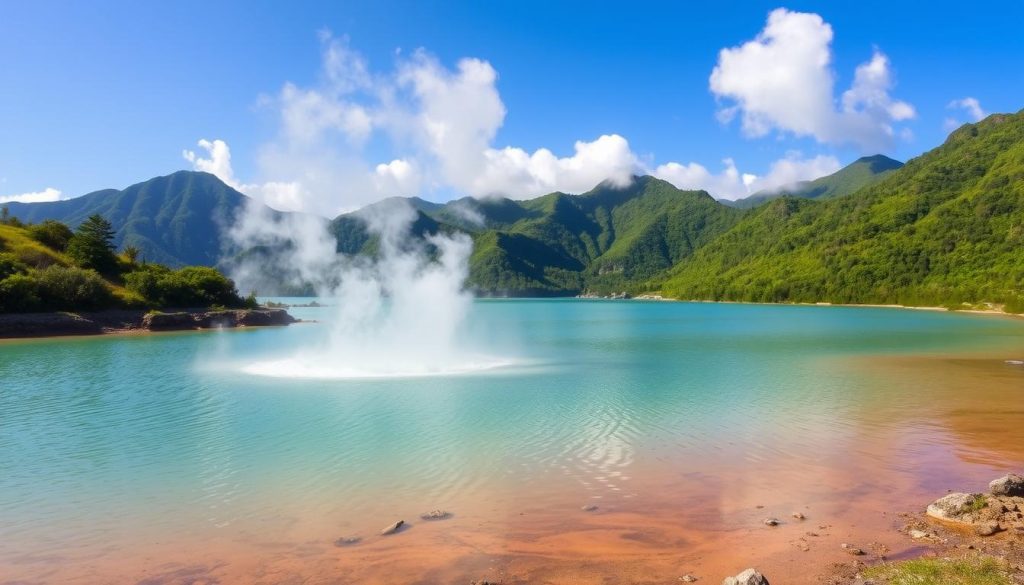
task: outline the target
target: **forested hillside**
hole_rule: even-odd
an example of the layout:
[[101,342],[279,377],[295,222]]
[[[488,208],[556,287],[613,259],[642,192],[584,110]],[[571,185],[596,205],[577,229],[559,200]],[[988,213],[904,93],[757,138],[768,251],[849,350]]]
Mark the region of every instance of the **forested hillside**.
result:
[[1024,112],[1012,115],[993,115],[976,124],[966,125],[951,134],[943,145],[911,161],[880,182],[848,196],[824,201],[783,198],[756,209],[737,225],[670,271],[660,287],[667,295],[685,299],[926,304],[954,304],[962,302],[1005,302],[1019,308],[1024,286]]

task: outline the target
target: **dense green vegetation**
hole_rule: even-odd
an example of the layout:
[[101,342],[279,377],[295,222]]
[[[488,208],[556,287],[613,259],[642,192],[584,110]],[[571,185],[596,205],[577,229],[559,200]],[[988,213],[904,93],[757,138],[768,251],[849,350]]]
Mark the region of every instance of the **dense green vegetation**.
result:
[[786,189],[770,191],[760,191],[746,198],[727,203],[737,208],[748,209],[761,205],[769,201],[785,196],[810,199],[826,199],[850,194],[880,181],[897,169],[902,167],[903,163],[882,155],[876,155],[861,158],[832,174],[814,180],[800,182]]
[[187,267],[174,270],[158,264],[140,263],[130,250],[119,255],[115,253],[113,227],[102,216],[94,215],[86,219],[75,232],[53,220],[27,226],[8,215],[0,218],[0,313],[54,311],[83,311],[124,308],[240,306],[253,301],[240,299],[232,281],[211,267]]
[[911,305],[959,305],[963,302],[1006,303],[1008,310],[1024,310],[1024,255],[1020,246],[1024,243],[1024,113],[994,116],[955,131],[943,145],[911,161],[880,182],[848,196],[822,201],[782,198],[755,209],[736,226],[671,270],[658,287],[673,298],[786,302],[897,303]]

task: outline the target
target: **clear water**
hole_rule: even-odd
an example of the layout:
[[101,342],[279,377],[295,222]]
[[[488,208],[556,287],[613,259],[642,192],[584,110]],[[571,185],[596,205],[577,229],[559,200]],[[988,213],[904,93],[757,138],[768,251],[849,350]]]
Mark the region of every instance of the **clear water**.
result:
[[[808,467],[826,465],[869,425],[861,411],[881,402],[918,408],[929,402],[928,389],[902,379],[883,389],[873,377],[841,365],[859,357],[1001,351],[1024,348],[1024,323],[1010,319],[891,309],[556,300],[476,301],[464,335],[472,350],[503,358],[502,366],[471,374],[395,378],[297,379],[246,374],[252,364],[288,356],[322,334],[324,324],[214,332],[19,341],[0,343],[0,571],[24,578],[49,574],[54,566],[131,559],[133,544],[158,543],[172,551],[198,541],[244,543],[270,531],[294,541],[334,537],[345,531],[371,534],[385,519],[443,506],[471,517],[479,509],[513,509],[527,497],[535,509],[546,501],[600,501],[625,507],[646,497],[645,481],[671,466],[709,478],[731,467],[804,453]],[[306,319],[329,320],[331,308],[295,308],[291,313]],[[915,419],[921,430],[933,427],[936,421]]]

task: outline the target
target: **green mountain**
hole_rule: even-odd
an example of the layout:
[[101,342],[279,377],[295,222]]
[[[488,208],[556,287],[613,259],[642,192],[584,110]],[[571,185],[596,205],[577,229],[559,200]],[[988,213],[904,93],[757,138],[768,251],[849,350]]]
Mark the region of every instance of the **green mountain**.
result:
[[738,208],[745,209],[753,208],[780,197],[787,196],[810,199],[825,199],[847,195],[880,181],[894,171],[902,167],[903,163],[880,154],[860,158],[835,173],[810,181],[804,181],[780,190],[760,191],[746,198],[730,202],[723,202]]
[[[738,221],[743,212],[721,205],[704,191],[681,191],[668,183],[651,177],[638,177],[626,188],[603,185],[579,196],[556,192],[524,202],[507,199],[460,199],[441,206],[414,204],[419,214],[412,231],[418,235],[458,231],[468,232],[474,240],[469,283],[480,295],[539,296],[576,294],[584,291],[607,292],[624,290],[635,282],[650,278],[679,262]],[[348,253],[372,253],[376,245],[359,216],[391,202],[385,201],[361,211],[337,217],[330,226],[338,241],[338,250]]]
[[738,224],[674,268],[658,283],[665,293],[677,298],[754,301],[823,301],[857,303],[936,304],[985,301],[1019,303],[1024,296],[1024,111],[1011,115],[993,115],[976,124],[968,124],[953,132],[943,145],[915,159],[852,196],[818,200],[783,197],[755,209]]
[[47,219],[57,220],[74,228],[92,214],[97,213],[109,220],[116,229],[115,244],[119,249],[126,245],[138,247],[144,259],[175,267],[190,265],[216,265],[226,244],[221,226],[228,225],[238,209],[248,198],[225,184],[213,175],[201,172],[180,171],[170,175],[151,179],[120,190],[106,189],[71,199],[44,203],[9,203],[4,205],[12,216],[28,223],[37,223]]

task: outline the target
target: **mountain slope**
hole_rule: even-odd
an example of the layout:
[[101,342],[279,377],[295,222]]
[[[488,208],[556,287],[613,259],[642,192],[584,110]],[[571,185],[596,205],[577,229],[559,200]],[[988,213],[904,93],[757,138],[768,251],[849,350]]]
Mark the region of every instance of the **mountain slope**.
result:
[[120,248],[126,245],[134,245],[140,249],[145,259],[173,266],[194,265],[216,265],[225,246],[222,227],[231,221],[238,209],[248,200],[246,196],[228,186],[211,174],[200,172],[180,171],[170,175],[151,179],[120,190],[106,189],[68,200],[43,203],[6,203],[11,215],[25,222],[37,223],[46,219],[53,219],[65,223],[74,228],[92,214],[99,213],[111,222],[116,230],[115,244]]
[[761,206],[724,234],[670,271],[662,285],[666,294],[680,298],[761,301],[823,301],[861,303],[943,304],[953,302],[1017,302],[1024,294],[1024,173],[1024,111],[1011,115],[993,115],[976,124],[967,125],[952,133],[943,145],[915,159],[853,196],[819,201],[785,197]]
[[554,193],[535,199],[516,203],[522,211],[510,214],[508,201],[491,205],[491,210],[501,209],[503,221],[483,213],[485,223],[495,227],[477,232],[475,249],[470,268],[470,282],[476,289],[492,294],[574,294],[582,291],[607,292],[625,289],[668,268],[737,222],[743,213],[721,205],[705,192],[680,190],[668,183],[652,177],[637,177],[629,186],[622,188],[603,185],[581,195]]
[[903,163],[880,154],[860,158],[835,173],[810,181],[803,181],[787,188],[770,191],[760,191],[746,198],[729,203],[734,207],[745,209],[756,207],[774,199],[786,196],[811,199],[826,199],[847,195],[880,181],[894,171],[902,167]]

